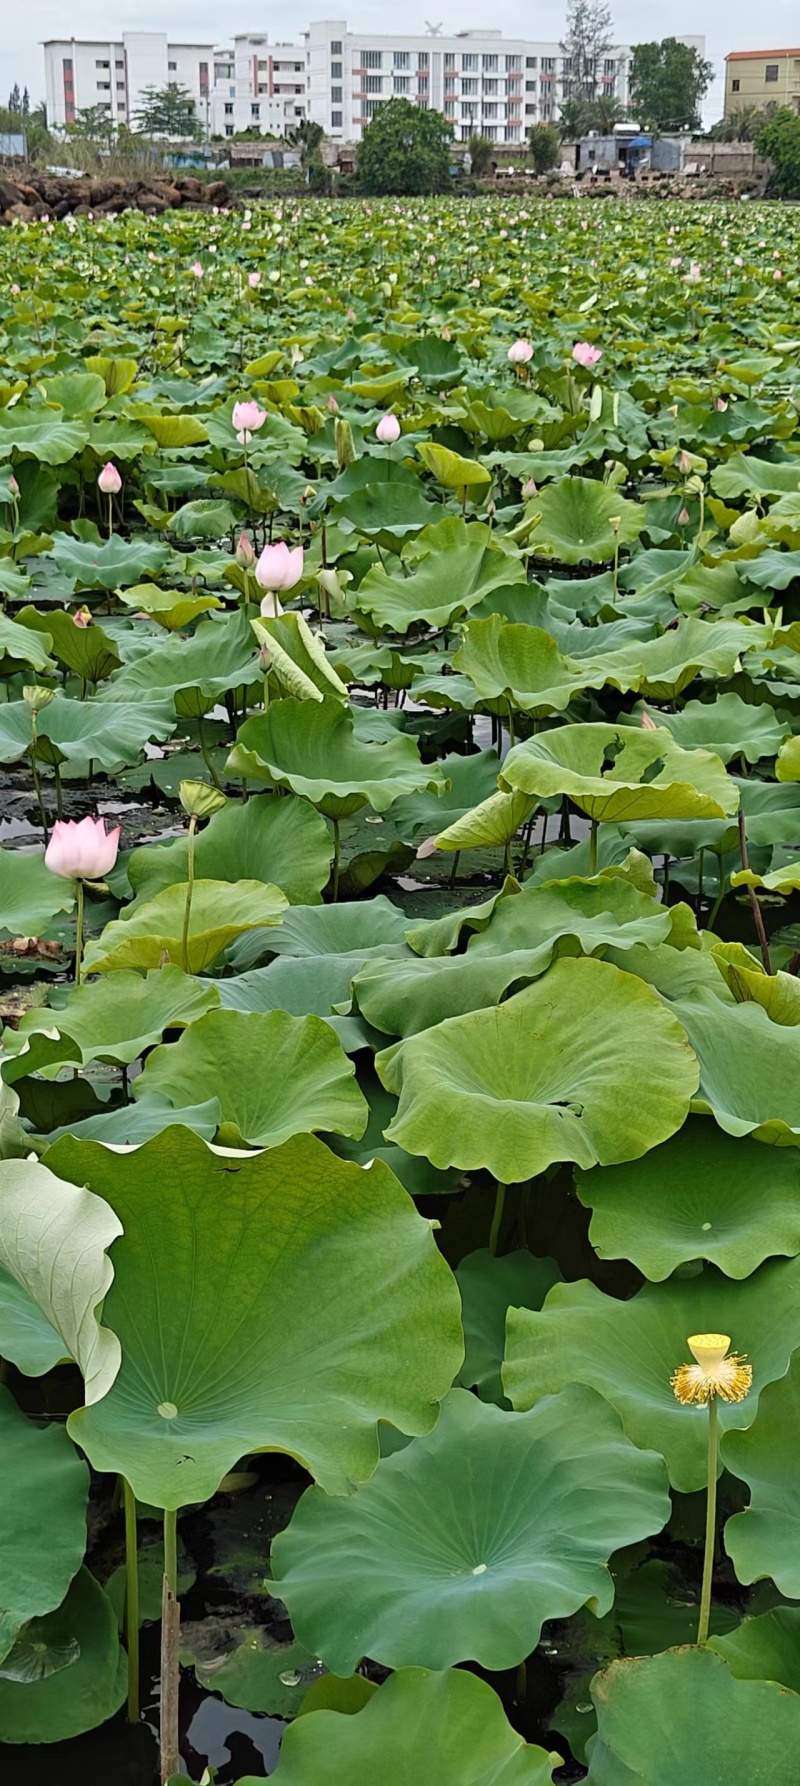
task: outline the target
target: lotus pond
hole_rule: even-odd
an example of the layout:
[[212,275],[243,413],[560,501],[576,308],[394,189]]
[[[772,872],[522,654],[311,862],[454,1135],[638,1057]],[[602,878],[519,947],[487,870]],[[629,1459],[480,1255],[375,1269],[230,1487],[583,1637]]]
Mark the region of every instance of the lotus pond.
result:
[[16,226],[0,237],[0,971],[0,1754],[16,1786],[149,1786],[178,1776],[288,1786],[535,1786],[587,1779],[595,1786],[796,1786],[800,1706],[800,212],[792,208],[502,200],[272,206],[216,217],[130,215]]

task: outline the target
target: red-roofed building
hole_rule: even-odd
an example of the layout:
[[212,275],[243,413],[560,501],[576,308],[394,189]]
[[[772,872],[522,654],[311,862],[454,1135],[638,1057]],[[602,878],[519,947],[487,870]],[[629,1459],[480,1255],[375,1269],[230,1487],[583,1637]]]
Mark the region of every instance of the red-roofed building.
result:
[[755,106],[763,108],[770,104],[800,111],[800,48],[731,51],[726,58],[725,96],[724,109],[726,118],[739,111]]

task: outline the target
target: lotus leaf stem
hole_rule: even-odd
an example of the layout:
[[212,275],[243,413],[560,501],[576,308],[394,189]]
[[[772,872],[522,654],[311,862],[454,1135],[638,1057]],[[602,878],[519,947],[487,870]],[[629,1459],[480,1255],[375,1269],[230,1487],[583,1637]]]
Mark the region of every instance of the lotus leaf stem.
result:
[[489,1250],[493,1257],[497,1255],[499,1235],[504,1209],[506,1193],[506,1185],[498,1182],[496,1187],[494,1211],[491,1224],[489,1240]]
[[81,972],[83,948],[84,910],[84,884],[82,879],[78,878],[75,882],[76,902],[77,900],[74,982],[75,986],[79,987],[81,983]]
[[589,873],[591,877],[597,875],[598,857],[598,820],[592,819],[590,824],[589,845]]
[[194,880],[195,838],[197,816],[193,814],[189,818],[188,837],[187,884],[181,943],[181,965],[184,972],[189,974],[189,932]]
[[340,831],[338,818],[332,818],[334,849],[332,868],[332,903],[338,902],[340,869]]
[[703,1648],[708,1640],[710,1615],[716,1525],[716,1510],[718,1455],[718,1412],[716,1395],[710,1395],[708,1402],[708,1483],[703,1572],[697,1642]]
[[201,750],[208,771],[216,788],[221,791],[221,783],[215,766],[209,752],[204,726],[203,715],[198,715],[198,732]]
[[125,1516],[126,1573],[125,1592],[125,1621],[128,1658],[128,1689],[127,1712],[129,1723],[139,1722],[140,1711],[139,1688],[139,1588],[136,1501],[128,1480],[123,1478],[123,1489]]
[[[762,913],[755,890],[751,886],[748,891],[765,974],[772,975],[772,970],[769,949]],[[740,849],[742,867],[746,872],[749,868],[749,859],[746,840],[744,815],[740,807],[738,818]]]

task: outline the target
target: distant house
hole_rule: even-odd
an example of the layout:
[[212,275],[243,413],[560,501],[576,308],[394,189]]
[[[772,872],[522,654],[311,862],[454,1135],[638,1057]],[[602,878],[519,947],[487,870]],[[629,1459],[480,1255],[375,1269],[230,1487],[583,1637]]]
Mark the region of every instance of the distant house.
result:
[[726,56],[724,114],[726,118],[735,115],[738,110],[755,106],[761,108],[771,103],[800,112],[800,48],[786,48],[754,51],[733,51]]

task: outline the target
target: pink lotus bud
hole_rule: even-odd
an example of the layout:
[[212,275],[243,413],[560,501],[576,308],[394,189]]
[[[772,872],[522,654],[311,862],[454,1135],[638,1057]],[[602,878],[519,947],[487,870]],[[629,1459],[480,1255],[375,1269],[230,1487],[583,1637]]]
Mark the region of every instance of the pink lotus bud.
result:
[[693,261],[690,264],[689,269],[685,277],[686,281],[694,283],[698,282],[701,276],[701,264]]
[[115,465],[109,461],[103,467],[97,479],[98,487],[102,493],[111,495],[119,492],[122,486],[122,478]]
[[688,473],[691,469],[692,462],[689,454],[685,451],[681,451],[678,458],[678,467],[683,474]]
[[336,414],[339,412],[339,405],[333,393],[332,392],[327,395],[326,407],[329,413]]
[[255,565],[256,557],[254,548],[248,536],[242,531],[238,540],[235,555],[235,561],[242,569],[249,570]]
[[273,545],[265,545],[257,563],[255,573],[257,582],[262,589],[272,591],[288,591],[299,582],[303,574],[304,555],[302,545],[291,550],[284,541]]
[[677,524],[682,527],[688,525],[690,520],[689,514],[686,508],[682,506],[677,518]]
[[74,625],[79,628],[84,629],[93,624],[93,618],[90,610],[84,605],[75,611],[71,617]]
[[679,256],[670,258],[670,266],[673,270],[679,268],[682,264],[682,257]]
[[346,319],[350,324],[355,323],[356,319],[356,311],[351,307],[349,307],[346,313]]
[[783,276],[781,270],[776,268],[773,273],[773,279],[776,281],[780,281]]
[[[270,666],[270,660],[268,648],[266,643],[262,641],[259,651],[259,664],[262,674],[266,674]],[[265,603],[271,598],[265,597],[264,601]],[[264,605],[262,602],[262,615],[264,610]],[[265,616],[269,618],[275,616]]]
[[244,432],[249,436],[260,429],[263,425],[267,418],[267,414],[255,400],[237,401],[233,406],[231,419],[233,428],[237,433]]
[[251,271],[248,275],[248,285],[251,290],[254,290],[258,288],[261,282],[261,274],[256,271]]
[[390,411],[382,417],[376,428],[376,437],[383,444],[392,444],[400,437],[401,427],[399,419]]
[[654,730],[658,729],[655,723],[644,710],[641,717],[641,725],[642,729],[650,729]]
[[597,364],[602,356],[602,350],[587,342],[579,342],[574,345],[572,351],[572,358],[579,365],[586,369],[591,369]]
[[529,478],[523,484],[521,490],[522,497],[526,500],[533,498],[537,495],[537,486],[533,478]]
[[8,480],[8,491],[12,498],[15,499],[20,495],[20,488],[15,476],[11,474]]
[[116,861],[119,847],[120,825],[106,835],[104,819],[87,816],[81,821],[56,821],[44,856],[45,866],[55,874],[68,879],[101,879],[112,870]]
[[204,274],[204,269],[199,261],[195,261],[191,266],[189,270],[192,275],[199,280],[203,278]]
[[529,364],[533,356],[533,348],[531,343],[524,339],[517,339],[508,350],[507,359],[513,365]]
[[743,257],[740,255],[736,255],[734,258],[734,263],[737,267],[741,267],[744,263],[743,262]]
[[21,288],[16,282],[11,285],[10,291],[12,296],[17,297],[21,294]]
[[728,406],[727,402],[721,397],[716,398],[716,407],[717,411],[722,412],[726,411]]

